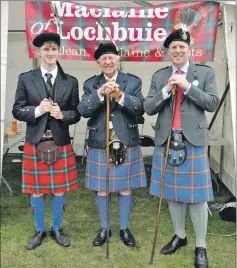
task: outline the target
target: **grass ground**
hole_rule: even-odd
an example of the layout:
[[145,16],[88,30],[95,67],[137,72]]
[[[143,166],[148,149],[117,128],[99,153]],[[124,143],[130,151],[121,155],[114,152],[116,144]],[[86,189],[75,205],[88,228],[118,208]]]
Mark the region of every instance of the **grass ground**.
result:
[[[193,268],[193,253],[195,245],[195,237],[190,219],[187,212],[186,230],[188,239],[188,246],[171,256],[164,256],[158,253],[162,246],[168,242],[173,235],[173,228],[165,200],[162,207],[160,229],[155,257],[153,265],[148,264],[151,252],[157,209],[157,198],[151,197],[148,189],[141,189],[134,191],[134,201],[132,214],[130,220],[130,229],[140,245],[136,248],[128,248],[119,240],[119,227],[118,208],[116,194],[112,195],[112,236],[110,240],[110,259],[105,259],[105,246],[96,249],[91,245],[96,231],[100,228],[99,218],[93,192],[84,188],[84,168],[80,168],[81,185],[78,190],[67,194],[67,208],[64,214],[63,221],[63,230],[70,235],[71,247],[67,248],[61,248],[48,236],[40,247],[31,251],[26,251],[25,246],[34,231],[34,220],[29,208],[29,195],[21,195],[21,163],[11,163],[12,158],[9,156],[4,159],[3,174],[13,189],[13,196],[9,197],[6,187],[2,184],[1,191],[1,268],[8,268],[121,268],[156,268]],[[236,236],[227,237],[208,235],[207,240],[210,268],[236,268],[235,254],[236,250]],[[235,224],[222,221],[218,215],[218,211],[214,211],[213,216],[209,218],[208,233],[229,234],[236,231]],[[51,223],[51,206],[50,197],[46,198],[46,226],[49,231]],[[216,194],[216,202],[226,201],[231,195],[222,187],[220,192]]]

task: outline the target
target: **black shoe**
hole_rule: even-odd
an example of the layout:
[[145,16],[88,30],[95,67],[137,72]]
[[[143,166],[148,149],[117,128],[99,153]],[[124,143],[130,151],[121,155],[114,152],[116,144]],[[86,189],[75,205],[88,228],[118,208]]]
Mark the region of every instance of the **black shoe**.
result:
[[195,250],[195,264],[194,262],[195,268],[208,268],[208,260],[207,256],[206,249],[202,247],[196,247]]
[[36,231],[34,235],[30,241],[28,243],[26,247],[29,250],[33,249],[41,245],[41,244],[43,240],[46,236],[46,232]]
[[136,242],[133,236],[128,228],[120,230],[120,238],[126,246],[131,247],[135,247],[136,243]]
[[176,250],[182,247],[185,247],[187,244],[187,238],[182,239],[176,235],[174,235],[171,241],[161,249],[160,253],[164,255],[170,255],[176,252]]
[[69,247],[70,245],[70,241],[67,235],[63,233],[61,229],[57,230],[55,230],[51,229],[50,231],[50,235],[57,243],[58,244],[63,247]]
[[[97,234],[93,241],[93,246],[101,246],[106,242],[107,238],[107,229],[102,227]],[[109,237],[111,237],[112,233],[110,229],[109,232]]]

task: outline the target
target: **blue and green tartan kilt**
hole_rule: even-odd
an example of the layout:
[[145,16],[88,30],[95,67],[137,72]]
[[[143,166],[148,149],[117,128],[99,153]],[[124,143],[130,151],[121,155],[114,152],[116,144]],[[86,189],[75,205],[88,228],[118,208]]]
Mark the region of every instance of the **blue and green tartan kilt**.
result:
[[[109,192],[113,192],[129,190],[147,186],[146,176],[142,154],[139,145],[134,147],[128,147],[127,152],[127,158],[124,163],[116,166],[114,164],[110,164],[109,175]],[[85,187],[95,191],[99,191],[106,192],[106,149],[99,149],[89,148],[88,151],[86,170],[85,179]]]
[[[185,203],[201,203],[211,201],[213,200],[213,191],[210,170],[209,161],[207,151],[207,147],[194,146],[190,144],[187,144],[187,156],[186,160],[182,164],[178,166],[174,166],[167,163],[167,167],[165,179],[164,192],[163,197],[168,200],[184,202]],[[160,186],[162,174],[164,163],[164,154],[166,147],[164,146],[156,146],[154,151],[153,160],[150,191],[151,195],[160,196]]]

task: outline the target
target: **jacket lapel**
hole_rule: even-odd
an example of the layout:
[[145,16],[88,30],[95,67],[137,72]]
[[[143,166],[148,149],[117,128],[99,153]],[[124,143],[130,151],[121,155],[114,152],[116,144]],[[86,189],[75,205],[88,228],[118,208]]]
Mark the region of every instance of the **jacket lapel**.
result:
[[[127,79],[127,75],[121,72],[118,72],[118,74],[117,78],[115,82],[118,84],[119,84],[119,90],[123,92],[124,92],[126,86],[128,81]],[[110,101],[111,107],[111,111],[115,108],[117,104],[115,100],[114,99],[111,103]]]
[[120,85],[119,86],[120,91],[124,91],[124,90],[126,86],[128,81],[127,79],[127,75],[121,72],[118,72],[118,77],[117,75],[116,83]]
[[58,73],[56,77],[54,89],[53,94],[53,101],[56,103],[61,99],[64,94],[64,92],[66,88],[66,83],[67,79],[63,79],[59,72]]
[[[197,69],[195,64],[190,61],[189,62],[189,66],[187,76],[186,75],[186,80],[190,83],[192,83],[195,79],[195,78],[197,75]],[[183,94],[181,102],[181,104],[186,96]]]
[[[163,83],[162,88],[165,87],[168,83],[169,78],[172,76],[172,66],[169,66],[166,70],[165,68],[164,76],[163,77],[163,81],[162,79]],[[171,101],[173,97],[173,94],[170,101],[170,107],[172,110],[172,101]]]
[[99,88],[105,83],[106,83],[105,77],[104,76],[102,72],[101,74],[96,77],[93,87],[97,90]]
[[41,99],[47,98],[46,89],[45,90],[45,85],[42,75],[40,68],[36,68],[38,69],[33,70],[33,82],[38,93]]

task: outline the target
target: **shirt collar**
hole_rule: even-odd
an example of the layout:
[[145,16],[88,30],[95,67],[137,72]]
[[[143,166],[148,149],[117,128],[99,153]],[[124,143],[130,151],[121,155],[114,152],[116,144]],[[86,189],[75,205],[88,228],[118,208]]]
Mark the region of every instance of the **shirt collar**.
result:
[[118,75],[118,71],[114,76],[110,78],[108,77],[104,74],[104,76],[107,82],[109,79],[110,79],[114,81],[115,83]]
[[58,70],[58,68],[56,65],[55,69],[54,69],[50,71],[47,71],[41,64],[41,68],[40,66],[41,70],[43,79],[44,78],[46,73],[51,73],[54,80],[55,79],[56,79],[57,74]]
[[[189,66],[189,60],[187,63],[180,68],[178,68],[180,69],[185,73],[187,74]],[[176,66],[172,65],[173,74],[179,69],[177,68]]]

